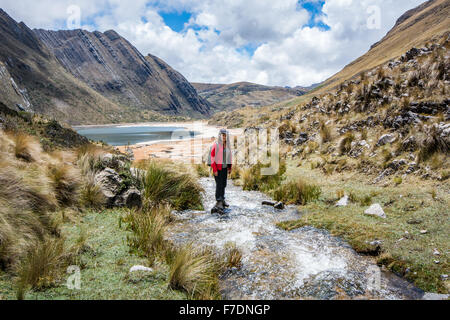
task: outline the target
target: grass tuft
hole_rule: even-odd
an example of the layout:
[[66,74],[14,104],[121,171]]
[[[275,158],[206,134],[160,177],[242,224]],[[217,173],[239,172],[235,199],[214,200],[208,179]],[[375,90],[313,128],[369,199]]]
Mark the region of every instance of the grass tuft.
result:
[[278,188],[273,192],[274,198],[277,201],[282,201],[288,204],[306,205],[306,204],[318,199],[321,194],[321,188],[315,185],[306,183],[301,179],[295,182],[291,182],[284,184]]
[[200,210],[203,209],[202,200],[202,194],[203,190],[194,177],[188,173],[184,173],[176,172],[163,164],[155,161],[151,161],[142,165],[141,169],[145,172],[141,178],[143,189],[144,206],[147,208],[164,204],[168,204],[176,210],[196,209]]

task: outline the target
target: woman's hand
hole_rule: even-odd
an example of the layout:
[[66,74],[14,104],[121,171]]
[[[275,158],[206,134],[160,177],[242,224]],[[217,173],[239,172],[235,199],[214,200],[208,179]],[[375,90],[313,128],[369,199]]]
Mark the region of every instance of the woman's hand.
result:
[[218,177],[216,176],[218,176],[218,172],[214,172],[214,176]]

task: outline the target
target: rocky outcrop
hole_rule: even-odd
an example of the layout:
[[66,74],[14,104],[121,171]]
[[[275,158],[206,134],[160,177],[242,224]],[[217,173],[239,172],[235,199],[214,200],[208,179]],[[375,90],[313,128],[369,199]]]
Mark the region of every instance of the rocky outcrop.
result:
[[125,39],[112,30],[102,33],[97,31],[73,30],[51,31],[39,29],[34,31],[37,36],[56,57],[66,70],[104,96],[123,105],[175,115],[186,115],[200,117],[210,114],[211,104],[199,96],[191,84],[180,74],[160,59],[150,54],[145,57]]
[[99,171],[94,175],[94,182],[99,185],[102,193],[106,200],[107,207],[141,207],[142,203],[141,193],[138,188],[139,187],[138,178],[134,176],[136,169],[128,169],[129,167],[130,160],[126,155],[118,154],[112,154],[108,153],[103,155],[102,155],[97,165],[99,167]]
[[142,203],[141,195],[140,191],[133,186],[127,186],[124,182],[123,178],[114,170],[110,168],[105,168],[105,169],[97,173],[94,178],[95,183],[101,187],[101,191],[105,198],[107,207],[140,207]]

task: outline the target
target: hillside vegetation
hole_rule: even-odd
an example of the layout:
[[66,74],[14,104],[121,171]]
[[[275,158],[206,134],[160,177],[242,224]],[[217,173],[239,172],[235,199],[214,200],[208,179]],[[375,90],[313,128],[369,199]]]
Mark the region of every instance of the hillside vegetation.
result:
[[[220,298],[218,283],[219,276],[240,262],[236,257],[237,251],[216,252],[207,247],[180,246],[167,241],[165,233],[169,224],[174,223],[173,210],[202,209],[202,190],[192,169],[167,162],[143,161],[133,166],[129,158],[110,147],[91,144],[71,130],[62,127],[55,121],[4,108],[1,113],[0,144],[0,299],[216,299]],[[79,289],[70,288],[66,282],[74,270],[79,270],[82,283]]]

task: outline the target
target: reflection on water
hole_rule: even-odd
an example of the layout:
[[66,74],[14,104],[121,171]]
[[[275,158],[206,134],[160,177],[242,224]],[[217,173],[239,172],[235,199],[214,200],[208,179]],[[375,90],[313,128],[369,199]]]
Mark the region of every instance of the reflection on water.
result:
[[129,144],[131,145],[162,140],[171,140],[187,138],[193,138],[200,133],[193,131],[187,131],[186,128],[180,127],[158,126],[159,127],[151,126],[105,126],[101,127],[75,127],[74,129],[81,135],[95,141],[103,141],[113,146],[121,146]]

